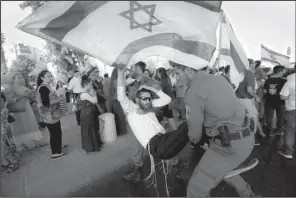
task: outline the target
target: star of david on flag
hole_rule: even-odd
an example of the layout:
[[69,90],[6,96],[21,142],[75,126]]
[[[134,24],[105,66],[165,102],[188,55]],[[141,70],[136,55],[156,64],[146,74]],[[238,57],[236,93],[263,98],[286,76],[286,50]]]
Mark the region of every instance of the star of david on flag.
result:
[[[149,32],[152,32],[152,26],[155,25],[162,23],[161,21],[157,19],[154,15],[156,5],[155,4],[143,6],[139,3],[136,1],[130,1],[130,9],[119,14],[130,21],[130,28],[133,29],[141,27]],[[143,10],[149,20],[148,19],[146,23],[141,23],[136,20],[135,17],[136,12],[138,12]]]
[[216,44],[216,30],[220,17],[221,5],[221,1],[49,1],[25,19],[18,23],[17,28],[23,31],[58,44],[89,55],[100,60],[104,63],[116,67],[126,67],[153,56],[159,56],[180,64],[199,69],[208,65],[215,50]]
[[264,45],[261,45],[261,60],[264,61],[268,62],[274,65],[280,65],[289,66],[290,62],[290,57],[279,53],[268,48]]

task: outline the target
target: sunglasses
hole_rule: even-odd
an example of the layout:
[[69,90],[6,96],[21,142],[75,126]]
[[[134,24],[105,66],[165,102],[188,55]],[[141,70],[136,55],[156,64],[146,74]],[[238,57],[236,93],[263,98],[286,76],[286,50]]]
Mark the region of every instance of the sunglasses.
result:
[[137,97],[141,100],[146,101],[151,101],[153,99],[150,97]]

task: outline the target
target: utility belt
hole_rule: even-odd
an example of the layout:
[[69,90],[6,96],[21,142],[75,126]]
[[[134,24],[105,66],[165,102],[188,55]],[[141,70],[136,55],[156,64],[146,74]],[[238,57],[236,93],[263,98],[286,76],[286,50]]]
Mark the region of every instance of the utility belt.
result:
[[222,141],[221,142],[222,146],[227,147],[231,147],[231,141],[236,140],[240,140],[251,135],[252,133],[250,127],[247,128],[240,132],[230,133],[228,127],[226,126],[222,126],[218,128],[219,134],[220,135],[215,136],[214,139],[218,139]]

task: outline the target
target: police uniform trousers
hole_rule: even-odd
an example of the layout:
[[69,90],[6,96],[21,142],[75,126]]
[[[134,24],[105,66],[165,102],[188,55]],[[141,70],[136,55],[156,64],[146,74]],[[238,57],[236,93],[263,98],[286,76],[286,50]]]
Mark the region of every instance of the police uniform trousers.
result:
[[255,140],[253,133],[248,136],[242,139],[236,140],[231,140],[231,148],[223,147],[221,145],[221,141],[218,139],[213,140],[210,144],[208,148],[195,168],[187,186],[187,197],[203,197],[210,196],[210,191],[214,188],[223,180],[230,185],[235,188],[240,197],[247,197],[251,195],[252,191],[250,185],[244,181],[244,179],[239,175],[237,175],[227,179],[224,179],[228,172],[232,171],[240,165],[249,156],[253,149]]

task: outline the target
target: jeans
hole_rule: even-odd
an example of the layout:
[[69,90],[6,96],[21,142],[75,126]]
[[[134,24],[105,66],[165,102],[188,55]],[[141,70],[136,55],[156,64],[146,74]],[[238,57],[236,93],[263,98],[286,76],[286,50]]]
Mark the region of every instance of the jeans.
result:
[[52,153],[53,154],[60,154],[62,151],[62,137],[61,122],[59,121],[53,124],[46,124],[49,132],[50,134],[50,145]]
[[117,135],[122,135],[127,133],[127,124],[125,119],[125,115],[123,111],[122,107],[117,99],[111,99],[113,100],[108,100],[107,105],[108,111],[109,111],[114,114],[115,118],[116,129],[117,131]]
[[283,128],[284,132],[284,136],[282,138],[280,146],[283,150],[285,154],[293,155],[294,150],[295,138],[295,124],[296,114],[296,110],[285,111],[284,123]]
[[285,105],[279,105],[279,106],[274,108],[266,106],[266,110],[265,108],[266,114],[267,129],[269,134],[272,130],[272,126],[274,115],[274,111],[276,111],[276,115],[277,121],[276,129],[277,131],[281,131],[283,127],[285,116]]

